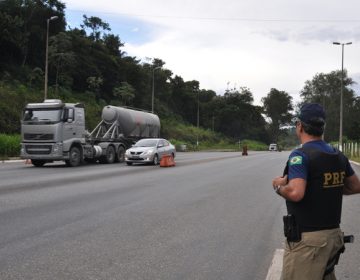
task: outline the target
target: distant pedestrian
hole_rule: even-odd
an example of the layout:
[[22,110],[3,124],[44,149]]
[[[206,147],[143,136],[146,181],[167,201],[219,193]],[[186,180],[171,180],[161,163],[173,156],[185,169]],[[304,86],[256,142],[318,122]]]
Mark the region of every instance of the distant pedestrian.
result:
[[360,193],[360,182],[353,170],[348,160],[343,154],[326,143],[322,138],[325,126],[325,113],[323,107],[318,104],[306,104],[302,107],[296,123],[296,133],[303,147],[293,151],[290,155],[284,176],[274,178],[272,184],[275,191],[286,200],[288,216],[284,216],[284,232],[287,239],[283,263],[282,280],[309,280],[336,279],[334,271],[334,263],[344,247],[343,236],[340,226],[342,203],[342,196]]

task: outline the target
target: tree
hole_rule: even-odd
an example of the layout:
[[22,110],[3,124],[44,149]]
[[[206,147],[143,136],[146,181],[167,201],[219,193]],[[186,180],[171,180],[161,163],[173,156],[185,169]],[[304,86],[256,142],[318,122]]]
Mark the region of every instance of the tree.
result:
[[70,70],[75,67],[75,55],[72,49],[71,38],[68,34],[64,32],[60,32],[59,34],[50,38],[49,49],[49,65],[55,68],[56,70],[55,82],[56,88],[58,88],[59,78],[60,76],[60,82],[63,82],[66,86],[71,86],[71,81],[72,79]]
[[124,46],[124,43],[122,43],[119,37],[119,36],[111,34],[106,34],[103,39],[107,50],[109,51],[110,55],[116,56],[121,58],[123,54],[120,49],[120,48]]
[[[35,0],[31,1],[9,0],[0,1],[0,51],[1,55],[0,64],[4,68],[0,70],[9,70],[13,72],[14,66],[25,66],[31,69],[37,67],[44,68],[45,47],[46,37],[46,20],[53,16],[58,16],[58,20],[53,21],[49,30],[49,35],[55,34],[61,31],[65,31],[65,16],[64,12],[65,6],[62,2],[55,0]],[[25,75],[19,75],[21,78]]]
[[253,99],[251,91],[245,87],[241,87],[239,92],[236,88],[225,92],[224,96],[215,96],[208,105],[207,118],[213,120],[214,129],[221,132],[227,136],[231,137],[235,140],[251,139],[263,141],[267,139],[265,128],[265,121],[261,114],[262,111],[260,107],[251,105]]
[[[1,52],[0,61],[0,71],[5,70],[1,68],[3,68],[6,64],[10,64],[14,63],[19,64],[22,60],[22,45],[24,44],[25,38],[24,33],[20,31],[24,23],[22,18],[18,16],[12,16],[6,13],[0,11],[0,54]],[[4,5],[4,1],[2,4],[0,1],[0,9]]]
[[291,111],[293,111],[292,98],[289,94],[284,91],[280,91],[274,88],[272,88],[267,96],[262,98],[263,105],[265,114],[270,120],[269,128],[269,132],[272,137],[272,141],[276,143],[280,135],[280,127],[284,125],[288,125],[291,121],[292,117]]
[[31,87],[34,85],[38,85],[36,86],[43,85],[43,81],[44,73],[42,69],[37,67],[35,67],[29,74],[28,79],[30,88]]
[[135,95],[135,90],[130,84],[126,82],[122,82],[121,85],[122,86],[116,87],[114,88],[113,93],[114,97],[120,98],[122,101],[123,105],[130,105],[131,101],[134,99]]
[[95,93],[96,98],[99,100],[100,98],[100,88],[103,83],[103,78],[101,77],[89,77],[87,78],[88,88],[89,88],[91,92]]
[[110,31],[111,30],[108,23],[107,23],[103,21],[98,17],[93,17],[95,16],[89,17],[88,17],[85,15],[83,15],[83,24],[80,26],[84,29],[89,28],[91,29],[91,33],[90,38],[91,38],[95,41],[96,41],[100,40],[101,36],[101,32],[100,30],[106,31]]
[[[324,136],[327,141],[333,141],[338,140],[339,134],[340,98],[342,73],[340,69],[326,74],[324,73],[319,73],[314,76],[312,80],[306,81],[304,87],[301,92],[302,103],[309,103],[309,102],[322,104],[326,112],[326,124]],[[344,71],[343,86],[343,134],[344,136],[352,134],[352,124],[355,119],[353,117],[357,111],[355,105],[356,103],[354,91],[348,87],[354,83],[352,79],[347,76],[347,70]]]

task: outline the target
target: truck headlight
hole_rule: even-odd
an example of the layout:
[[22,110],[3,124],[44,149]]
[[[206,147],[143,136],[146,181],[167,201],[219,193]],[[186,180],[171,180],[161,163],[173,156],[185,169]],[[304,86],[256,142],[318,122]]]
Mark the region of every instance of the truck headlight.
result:
[[60,143],[58,143],[54,145],[53,148],[53,152],[56,153],[61,154],[63,149],[63,145]]
[[21,154],[25,154],[25,146],[23,143],[21,146]]

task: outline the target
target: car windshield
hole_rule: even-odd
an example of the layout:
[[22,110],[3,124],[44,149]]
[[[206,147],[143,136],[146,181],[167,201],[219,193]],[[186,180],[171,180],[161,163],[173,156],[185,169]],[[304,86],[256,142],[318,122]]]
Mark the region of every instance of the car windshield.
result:
[[39,122],[43,121],[52,122],[59,122],[61,119],[62,110],[60,109],[55,109],[57,110],[51,109],[26,109],[23,116],[23,121],[26,122]]
[[133,146],[138,147],[156,147],[158,142],[158,140],[152,139],[144,139],[139,141]]

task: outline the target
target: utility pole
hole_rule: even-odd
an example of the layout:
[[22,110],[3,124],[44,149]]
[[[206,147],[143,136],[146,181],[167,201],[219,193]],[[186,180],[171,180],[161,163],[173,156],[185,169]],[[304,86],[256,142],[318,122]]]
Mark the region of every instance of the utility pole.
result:
[[49,25],[50,21],[58,19],[58,16],[54,16],[48,19],[47,20],[47,25],[46,42],[46,50],[45,67],[45,77],[44,94],[44,100],[48,99],[47,98],[48,92],[48,45],[49,29]]
[[334,45],[341,45],[342,47],[342,58],[341,77],[341,82],[340,101],[340,116],[339,135],[339,150],[342,151],[343,151],[343,88],[344,70],[344,45],[348,45],[352,44],[352,42],[342,43],[337,42],[333,42]]

